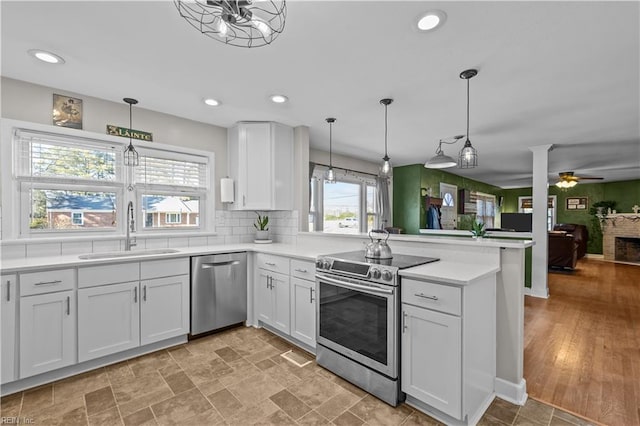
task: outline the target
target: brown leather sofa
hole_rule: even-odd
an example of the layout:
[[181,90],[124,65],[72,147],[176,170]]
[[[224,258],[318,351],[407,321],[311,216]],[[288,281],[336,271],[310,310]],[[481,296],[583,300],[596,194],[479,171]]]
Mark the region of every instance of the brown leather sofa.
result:
[[578,258],[578,244],[573,235],[569,234],[564,231],[548,231],[548,266],[551,268],[562,268],[575,269]]
[[586,255],[587,249],[587,245],[589,236],[587,226],[580,224],[556,224],[554,227],[554,231],[564,231],[568,234],[571,234],[575,240],[578,244],[578,249],[577,258],[580,259]]

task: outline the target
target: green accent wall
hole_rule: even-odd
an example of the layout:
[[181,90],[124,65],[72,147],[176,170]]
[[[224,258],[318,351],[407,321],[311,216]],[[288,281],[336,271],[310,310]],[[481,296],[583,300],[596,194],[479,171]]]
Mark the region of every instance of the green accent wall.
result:
[[432,169],[427,169],[421,164],[404,166],[393,168],[393,226],[403,228],[407,234],[418,234],[420,228],[426,228],[425,198],[421,189],[431,189],[433,196],[439,196],[440,182],[455,185],[460,189],[465,189],[500,196],[504,192],[501,188],[471,179],[459,176],[442,170]]
[[[616,210],[621,213],[627,213],[632,212],[632,205],[640,205],[640,179],[635,180],[599,183],[580,183],[574,187],[566,190],[562,190],[554,186],[549,186],[549,195],[556,195],[558,204],[557,209],[557,223],[571,223],[587,225],[589,233],[589,240],[586,252],[593,254],[602,254],[602,234],[593,216],[589,214],[589,210],[566,210],[566,197],[588,197],[589,208],[596,202],[608,200],[616,201],[617,205]],[[502,212],[518,212],[517,200],[519,196],[532,196],[532,188],[503,189],[504,202]]]

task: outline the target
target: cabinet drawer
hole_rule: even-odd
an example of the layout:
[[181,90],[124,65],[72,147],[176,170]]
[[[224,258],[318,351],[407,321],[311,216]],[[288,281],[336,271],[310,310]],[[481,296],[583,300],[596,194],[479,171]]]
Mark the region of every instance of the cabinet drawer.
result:
[[420,281],[409,279],[402,279],[401,284],[401,295],[402,302],[417,306],[426,308],[459,316],[461,315],[461,288],[449,286],[424,281]]
[[264,269],[284,274],[289,275],[289,259],[287,258],[258,253],[257,258],[257,263],[258,267]]
[[290,275],[294,277],[300,278],[312,281],[315,281],[315,263],[310,261],[304,261],[291,259],[290,264]]
[[78,284],[79,288],[83,288],[134,281],[140,280],[140,264],[136,262],[132,263],[128,263],[112,265],[105,265],[79,268],[78,273]]
[[61,269],[59,270],[46,271],[20,274],[20,292],[21,296],[49,293],[65,290],[72,290],[75,286],[75,269]]
[[140,280],[149,279],[188,274],[190,273],[189,258],[181,258],[177,259],[170,259],[153,261],[141,262],[140,275]]

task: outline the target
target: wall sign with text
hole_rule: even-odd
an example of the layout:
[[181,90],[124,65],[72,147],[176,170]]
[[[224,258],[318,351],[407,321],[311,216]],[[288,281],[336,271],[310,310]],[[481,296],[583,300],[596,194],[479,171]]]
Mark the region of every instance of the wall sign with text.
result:
[[150,142],[153,141],[152,133],[138,130],[121,127],[107,124],[106,126],[107,134],[115,136],[125,137],[127,138],[131,137],[133,139],[148,141]]

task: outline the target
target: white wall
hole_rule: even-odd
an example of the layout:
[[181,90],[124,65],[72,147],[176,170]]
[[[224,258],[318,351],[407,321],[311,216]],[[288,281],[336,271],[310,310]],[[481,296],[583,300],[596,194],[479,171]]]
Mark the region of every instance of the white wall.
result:
[[[129,128],[129,106],[125,102],[117,103],[84,95],[13,79],[1,77],[1,117],[6,118],[51,125],[53,97],[54,93],[83,99],[83,130],[106,134],[106,125],[111,124]],[[132,120],[132,127],[138,130],[151,132],[155,142],[215,152],[215,181],[218,186],[221,178],[227,175],[227,128],[216,126],[145,109],[143,99],[139,104],[133,107]],[[123,97],[135,97],[134,93],[124,93]],[[222,205],[217,198],[216,209],[221,209]],[[219,193],[218,187],[215,193]]]

